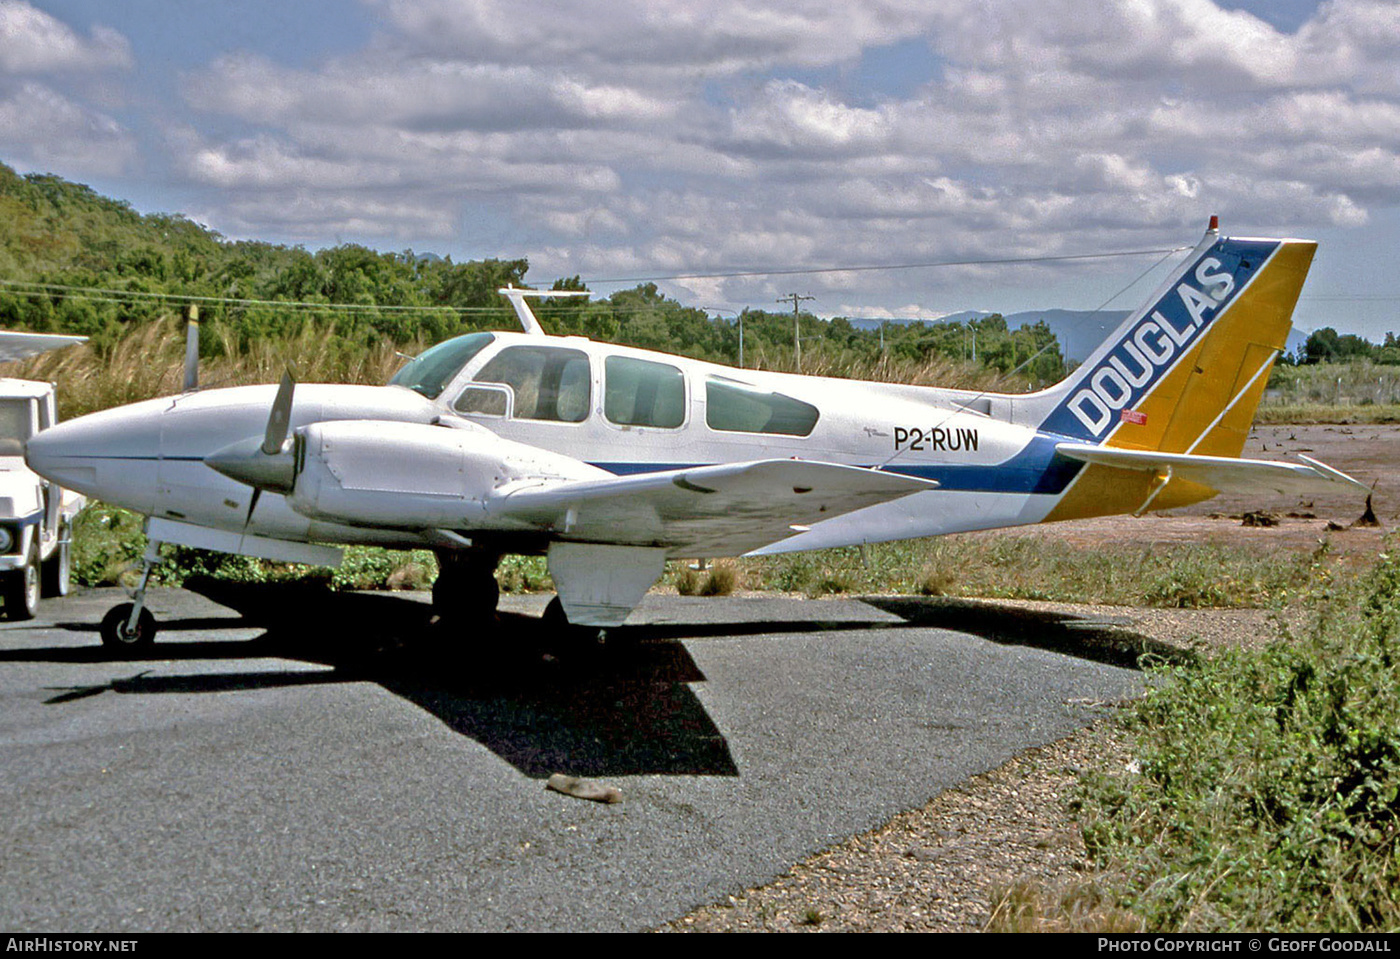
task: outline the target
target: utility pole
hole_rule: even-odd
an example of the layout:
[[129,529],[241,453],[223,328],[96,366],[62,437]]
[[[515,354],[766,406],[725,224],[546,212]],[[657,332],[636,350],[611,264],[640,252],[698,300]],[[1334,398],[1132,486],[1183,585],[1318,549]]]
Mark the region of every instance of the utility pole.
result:
[[815,296],[792,293],[776,301],[781,303],[791,300],[793,304],[794,316],[794,329],[795,361],[797,372],[801,374],[800,319],[800,302],[804,300],[814,300]]

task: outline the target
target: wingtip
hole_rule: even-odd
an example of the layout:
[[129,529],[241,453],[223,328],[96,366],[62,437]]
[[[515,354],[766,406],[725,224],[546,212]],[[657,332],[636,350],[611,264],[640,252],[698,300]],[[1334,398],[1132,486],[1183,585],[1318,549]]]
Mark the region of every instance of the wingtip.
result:
[[1333,481],[1348,484],[1369,495],[1372,491],[1370,487],[1345,473],[1317,460],[1303,454],[1299,453],[1298,457],[1322,476]]

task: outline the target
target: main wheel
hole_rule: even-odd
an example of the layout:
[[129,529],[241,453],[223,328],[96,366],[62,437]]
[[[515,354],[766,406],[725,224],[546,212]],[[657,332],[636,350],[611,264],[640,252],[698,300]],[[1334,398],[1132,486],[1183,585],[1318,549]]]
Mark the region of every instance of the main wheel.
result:
[[5,572],[2,586],[5,616],[11,620],[30,620],[37,614],[40,597],[40,567],[36,542],[30,548],[25,564],[21,569]]
[[125,603],[112,608],[104,617],[100,627],[101,640],[105,646],[131,652],[148,649],[153,645],[157,629],[154,618],[148,609],[142,608],[134,630],[127,627],[135,604]]
[[492,567],[482,563],[446,562],[440,564],[440,572],[433,585],[432,592],[434,609],[442,618],[468,621],[490,619],[495,613],[499,600],[499,587]]
[[65,525],[58,530],[59,543],[48,561],[43,564],[42,575],[42,591],[44,596],[51,597],[67,596],[71,587],[71,545],[69,528]]

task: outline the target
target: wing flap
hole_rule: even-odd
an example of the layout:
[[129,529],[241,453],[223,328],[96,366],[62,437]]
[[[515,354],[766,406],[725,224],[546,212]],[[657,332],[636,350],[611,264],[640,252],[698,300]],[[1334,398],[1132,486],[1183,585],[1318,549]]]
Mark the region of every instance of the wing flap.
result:
[[1370,493],[1369,488],[1348,475],[1302,455],[1302,463],[1221,457],[1104,447],[1088,444],[1062,443],[1056,446],[1057,452],[1072,459],[1124,469],[1155,472],[1199,484],[1221,492],[1274,492],[1284,495],[1304,495],[1334,488],[1338,484],[1351,486],[1362,493]]
[[488,501],[488,514],[583,541],[665,546],[672,555],[736,555],[795,534],[797,527],[936,487],[935,482],[881,471],[829,463],[792,460],[760,460],[751,462],[698,467],[598,480],[569,481],[504,490]]

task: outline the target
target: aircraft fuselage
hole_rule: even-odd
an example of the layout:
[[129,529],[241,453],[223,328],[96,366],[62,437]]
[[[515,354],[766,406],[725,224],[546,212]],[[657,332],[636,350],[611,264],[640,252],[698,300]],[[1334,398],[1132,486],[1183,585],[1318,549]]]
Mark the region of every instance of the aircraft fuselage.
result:
[[[740,369],[575,338],[497,333],[430,398],[403,386],[298,385],[292,410],[291,430],[329,421],[373,421],[391,443],[395,424],[473,423],[504,439],[561,455],[616,475],[770,458],[788,458],[873,467],[938,481],[939,493],[911,496],[894,528],[872,529],[871,540],[906,535],[910,516],[932,533],[1039,520],[1036,499],[1053,499],[1078,468],[1054,457],[1054,438],[958,404],[1012,403],[1014,398]],[[289,507],[283,495],[265,494],[248,518],[252,489],[209,468],[204,458],[231,444],[263,435],[276,387],[248,386],[195,392],[123,406],[58,425],[30,446],[28,457],[36,470],[91,497],[172,522],[293,541],[420,547],[426,543],[421,530],[315,520]],[[555,350],[574,363],[573,398],[544,411],[522,383],[501,385],[502,353],[521,347],[530,358]],[[664,373],[663,389],[678,399],[668,405],[653,396],[646,415],[638,411],[637,371]],[[634,389],[623,408],[619,389]]]

